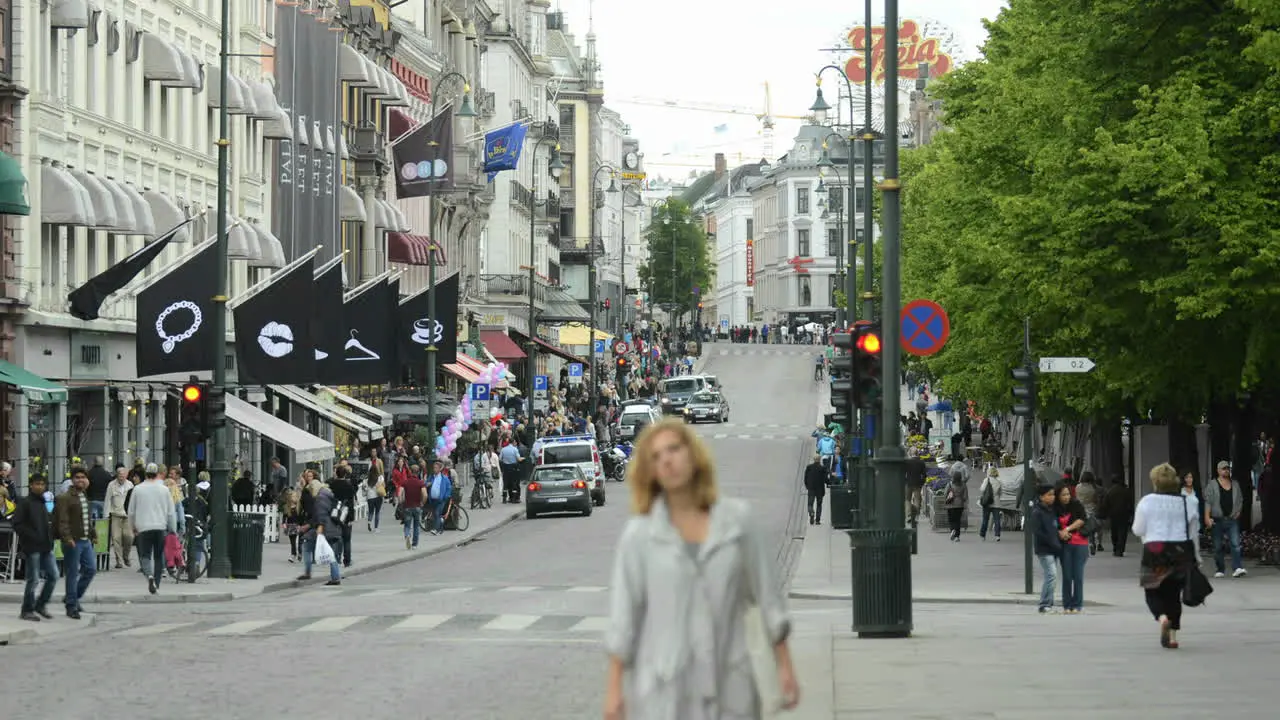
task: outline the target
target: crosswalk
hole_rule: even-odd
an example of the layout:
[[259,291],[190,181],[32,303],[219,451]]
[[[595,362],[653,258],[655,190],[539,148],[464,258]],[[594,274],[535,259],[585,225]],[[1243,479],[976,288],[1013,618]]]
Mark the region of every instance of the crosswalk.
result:
[[342,587],[336,588],[318,587],[311,590],[327,597],[376,599],[403,596],[449,596],[490,593],[503,595],[569,593],[575,595],[602,595],[607,593],[608,588],[604,586],[528,585],[437,585],[382,587]]
[[431,633],[446,635],[475,634],[496,636],[522,634],[586,637],[603,633],[608,627],[608,617],[570,614],[492,614],[476,613],[446,614],[353,615],[225,621],[159,623],[131,628],[112,633],[114,637],[131,638],[177,635],[229,638],[240,637],[262,637],[292,634],[318,635],[344,633],[382,634]]
[[822,346],[814,345],[790,345],[778,346],[756,345],[745,345],[740,347],[726,348],[721,348],[717,354],[721,356],[767,355],[774,356],[794,356],[803,355],[808,350],[821,349]]

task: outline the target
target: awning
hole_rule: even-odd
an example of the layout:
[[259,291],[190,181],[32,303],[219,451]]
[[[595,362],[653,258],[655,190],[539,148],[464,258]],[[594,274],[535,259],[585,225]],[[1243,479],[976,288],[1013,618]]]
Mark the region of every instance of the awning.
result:
[[429,266],[431,257],[431,243],[428,237],[405,233],[391,232],[387,234],[387,258],[389,262],[415,266]]
[[0,360],[0,383],[12,386],[21,391],[31,402],[42,403],[59,403],[66,402],[68,398],[68,393],[67,389],[7,361]]
[[104,184],[94,175],[79,169],[68,169],[79,184],[87,190],[91,200],[95,222],[91,227],[100,230],[115,231],[124,229],[118,223],[114,197]]
[[487,350],[497,359],[503,362],[523,359],[527,356],[519,347],[505,332],[496,330],[480,330],[480,336],[481,340]]
[[234,75],[228,76],[229,84],[236,84],[241,98],[241,108],[228,108],[228,114],[232,115],[249,116],[254,116],[258,114],[259,110],[256,98],[250,83]]
[[339,193],[339,219],[343,221],[366,222],[366,215],[363,201],[355,189],[346,185],[341,185]]
[[388,201],[379,199],[375,201],[378,208],[375,220],[375,226],[383,228],[390,232],[399,232],[404,233],[409,232],[413,229],[405,217],[394,204]]
[[[221,107],[222,103],[220,81],[221,66],[211,65],[207,67],[208,87],[206,93],[207,107],[214,108]],[[228,112],[244,110],[243,87],[234,76],[229,75],[227,86],[227,106]]]
[[544,297],[545,305],[539,319],[545,323],[581,323],[590,321],[590,315],[587,310],[583,308],[579,302],[562,289],[553,287],[546,287]]
[[[582,362],[582,359],[563,349],[549,343],[539,338],[535,337],[531,339],[537,347],[539,352],[545,352],[556,356],[566,361],[575,363]],[[509,332],[514,334],[519,338],[527,340],[527,336],[515,330],[509,330]]]
[[174,88],[188,88],[198,92],[202,91],[204,86],[204,75],[198,62],[191,54],[175,45],[171,45],[178,54],[182,70],[182,77],[176,80],[159,82],[163,87]]
[[354,86],[367,88],[378,87],[378,83],[368,70],[372,64],[355,48],[342,43],[339,47],[339,59],[338,72],[340,81],[349,83]]
[[41,222],[47,224],[82,226],[92,226],[95,222],[92,200],[87,190],[65,169],[44,163],[41,167]]
[[282,111],[271,85],[265,81],[246,81],[254,101],[256,112],[252,114],[253,119],[261,121],[269,121],[278,118]]
[[403,211],[398,206],[395,202],[388,201],[388,207],[393,216],[391,222],[393,227],[389,228],[400,232],[411,233],[414,228]]
[[17,159],[6,153],[0,152],[0,214],[29,216],[30,208],[26,193],[27,180]]
[[391,414],[332,388],[326,386],[314,385],[310,390],[323,400],[340,403],[354,410],[357,414],[364,415],[383,427],[392,426],[394,419]]
[[278,108],[278,113],[273,119],[265,121],[262,126],[262,132],[264,139],[287,140],[292,140],[293,136],[293,122],[291,117],[288,112],[282,108]]
[[453,375],[468,384],[474,383],[478,381],[478,374],[473,372],[464,366],[456,363],[451,364],[444,364],[442,367],[443,370]]
[[386,68],[378,67],[378,71],[381,77],[380,87],[383,94],[382,103],[388,106],[408,106],[407,97],[408,93],[402,82]]
[[296,120],[296,129],[293,137],[296,142],[303,146],[308,146],[310,143],[310,139],[306,124],[300,116]]
[[316,396],[295,386],[283,385],[269,385],[268,389],[278,396],[285,398],[308,410],[316,413],[331,423],[354,434],[362,441],[369,442],[382,437],[382,426],[378,423],[359,416],[335,405],[326,405]]
[[88,0],[53,0],[49,4],[50,27],[56,29],[83,29],[88,27],[90,10]]
[[143,196],[132,184],[126,182],[120,184],[133,207],[136,230],[138,234],[148,237],[154,237],[157,232],[153,212],[150,205]]
[[173,44],[157,35],[144,31],[142,38],[143,78],[148,81],[160,81],[166,83],[175,83],[184,81],[187,73],[181,52]]
[[249,267],[256,267],[274,269],[284,268],[288,263],[281,242],[268,228],[257,221],[248,223],[248,229],[257,236],[260,258],[249,262]]
[[111,194],[113,198],[117,224],[124,233],[131,234],[142,234],[138,228],[138,221],[136,217],[133,203],[130,197],[126,192],[122,184],[110,178],[99,176],[99,180]]
[[252,262],[261,261],[262,255],[257,234],[249,227],[247,222],[227,214],[227,236],[228,258],[234,260],[238,259]]
[[264,436],[293,450],[295,463],[319,462],[334,458],[334,446],[328,442],[261,410],[233,395],[227,394],[225,400],[227,417],[234,423]]
[[[151,209],[157,234],[165,232],[183,223],[187,220],[185,212],[165,194],[154,190],[147,189],[141,194]],[[182,243],[189,239],[189,227],[182,227],[174,237],[173,242]]]
[[[479,377],[487,366],[486,363],[461,353],[456,356],[456,364]],[[493,387],[497,389],[504,389],[508,388],[507,380],[503,380]]]
[[[577,324],[561,325],[559,332],[559,341],[562,346],[585,346],[590,345],[590,329],[583,325]],[[612,340],[613,336],[597,328],[594,337],[601,340]]]
[[324,130],[324,150],[330,154],[336,154],[337,150],[333,131],[331,126],[326,126]]

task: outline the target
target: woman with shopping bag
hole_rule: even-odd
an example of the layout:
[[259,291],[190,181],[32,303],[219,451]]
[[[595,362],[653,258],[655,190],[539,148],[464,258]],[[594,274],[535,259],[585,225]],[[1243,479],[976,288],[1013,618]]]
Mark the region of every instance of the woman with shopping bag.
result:
[[337,502],[331,489],[324,483],[314,478],[304,491],[312,496],[311,509],[311,527],[305,535],[303,556],[305,572],[296,579],[300,581],[311,580],[312,564],[329,564],[330,579],[325,585],[336,586],[341,585],[341,567],[338,561],[342,548],[341,524],[344,519],[342,515],[348,507]]

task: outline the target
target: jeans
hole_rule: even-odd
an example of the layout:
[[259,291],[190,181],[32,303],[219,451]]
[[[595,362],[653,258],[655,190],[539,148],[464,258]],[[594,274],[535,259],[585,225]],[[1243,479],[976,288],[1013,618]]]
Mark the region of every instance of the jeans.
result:
[[380,511],[383,504],[383,497],[373,497],[367,499],[368,514],[368,523],[374,529],[379,528],[380,515]]
[[136,539],[140,565],[144,576],[152,578],[158,586],[161,581],[166,564],[164,553],[166,534],[165,530],[156,529],[138,532]]
[[1063,610],[1081,610],[1083,605],[1083,580],[1084,570],[1088,557],[1088,545],[1064,544],[1062,563],[1063,569]]
[[342,544],[340,553],[335,547],[335,554],[342,563],[345,568],[351,566],[351,544],[352,526],[348,524],[341,527],[341,536]]
[[[21,610],[23,614],[45,609],[53,593],[59,574],[53,551],[39,553],[27,553],[25,557],[25,569],[26,577]],[[36,585],[43,575],[44,580],[38,600],[35,591]]]
[[105,501],[90,501],[90,511],[91,519],[95,521],[97,520],[106,518],[105,505]]
[[999,509],[994,506],[986,506],[982,508],[982,519],[979,533],[981,538],[986,538],[990,520],[994,530],[994,535],[997,539],[1001,537],[1002,523],[1002,514]]
[[62,543],[65,573],[65,589],[64,604],[68,611],[78,611],[81,607],[81,601],[96,573],[96,556],[91,540],[83,539],[70,544]]
[[824,498],[824,494],[815,494],[808,494],[807,506],[811,522],[815,522],[820,523],[822,512]]
[[413,548],[418,546],[422,525],[422,507],[415,508],[406,508],[403,510],[404,524],[404,535],[406,539],[411,539]]
[[1214,519],[1214,523],[1211,529],[1213,545],[1214,562],[1218,572],[1225,572],[1223,540],[1225,535],[1229,543],[1233,570],[1243,568],[1241,549],[1240,528],[1237,520],[1224,517]]
[[[326,535],[326,539],[329,543],[333,552],[335,560],[329,564],[330,577],[331,581],[341,581],[341,567],[339,563],[343,552],[343,542],[341,537],[333,538]],[[304,575],[310,576],[314,562],[316,545],[315,536],[309,536],[305,542],[305,550],[303,555],[304,563]]]
[[1057,558],[1052,555],[1038,555],[1037,558],[1041,568],[1043,577],[1039,603],[1039,609],[1043,611],[1052,608],[1054,604],[1054,598],[1058,576],[1058,569]]
[[444,529],[444,515],[449,499],[431,501],[432,505],[433,525],[434,532],[441,533]]

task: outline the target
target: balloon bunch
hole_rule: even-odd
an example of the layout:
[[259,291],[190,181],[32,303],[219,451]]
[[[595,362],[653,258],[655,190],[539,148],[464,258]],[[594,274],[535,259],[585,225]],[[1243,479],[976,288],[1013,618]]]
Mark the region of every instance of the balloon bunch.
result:
[[[450,417],[446,421],[442,430],[436,438],[436,455],[442,457],[452,454],[456,448],[458,440],[465,429],[473,422],[472,402],[468,391]],[[487,365],[476,380],[476,384],[496,385],[504,379],[507,368],[505,364],[499,362]],[[488,420],[501,419],[501,410],[495,407],[491,412]]]

